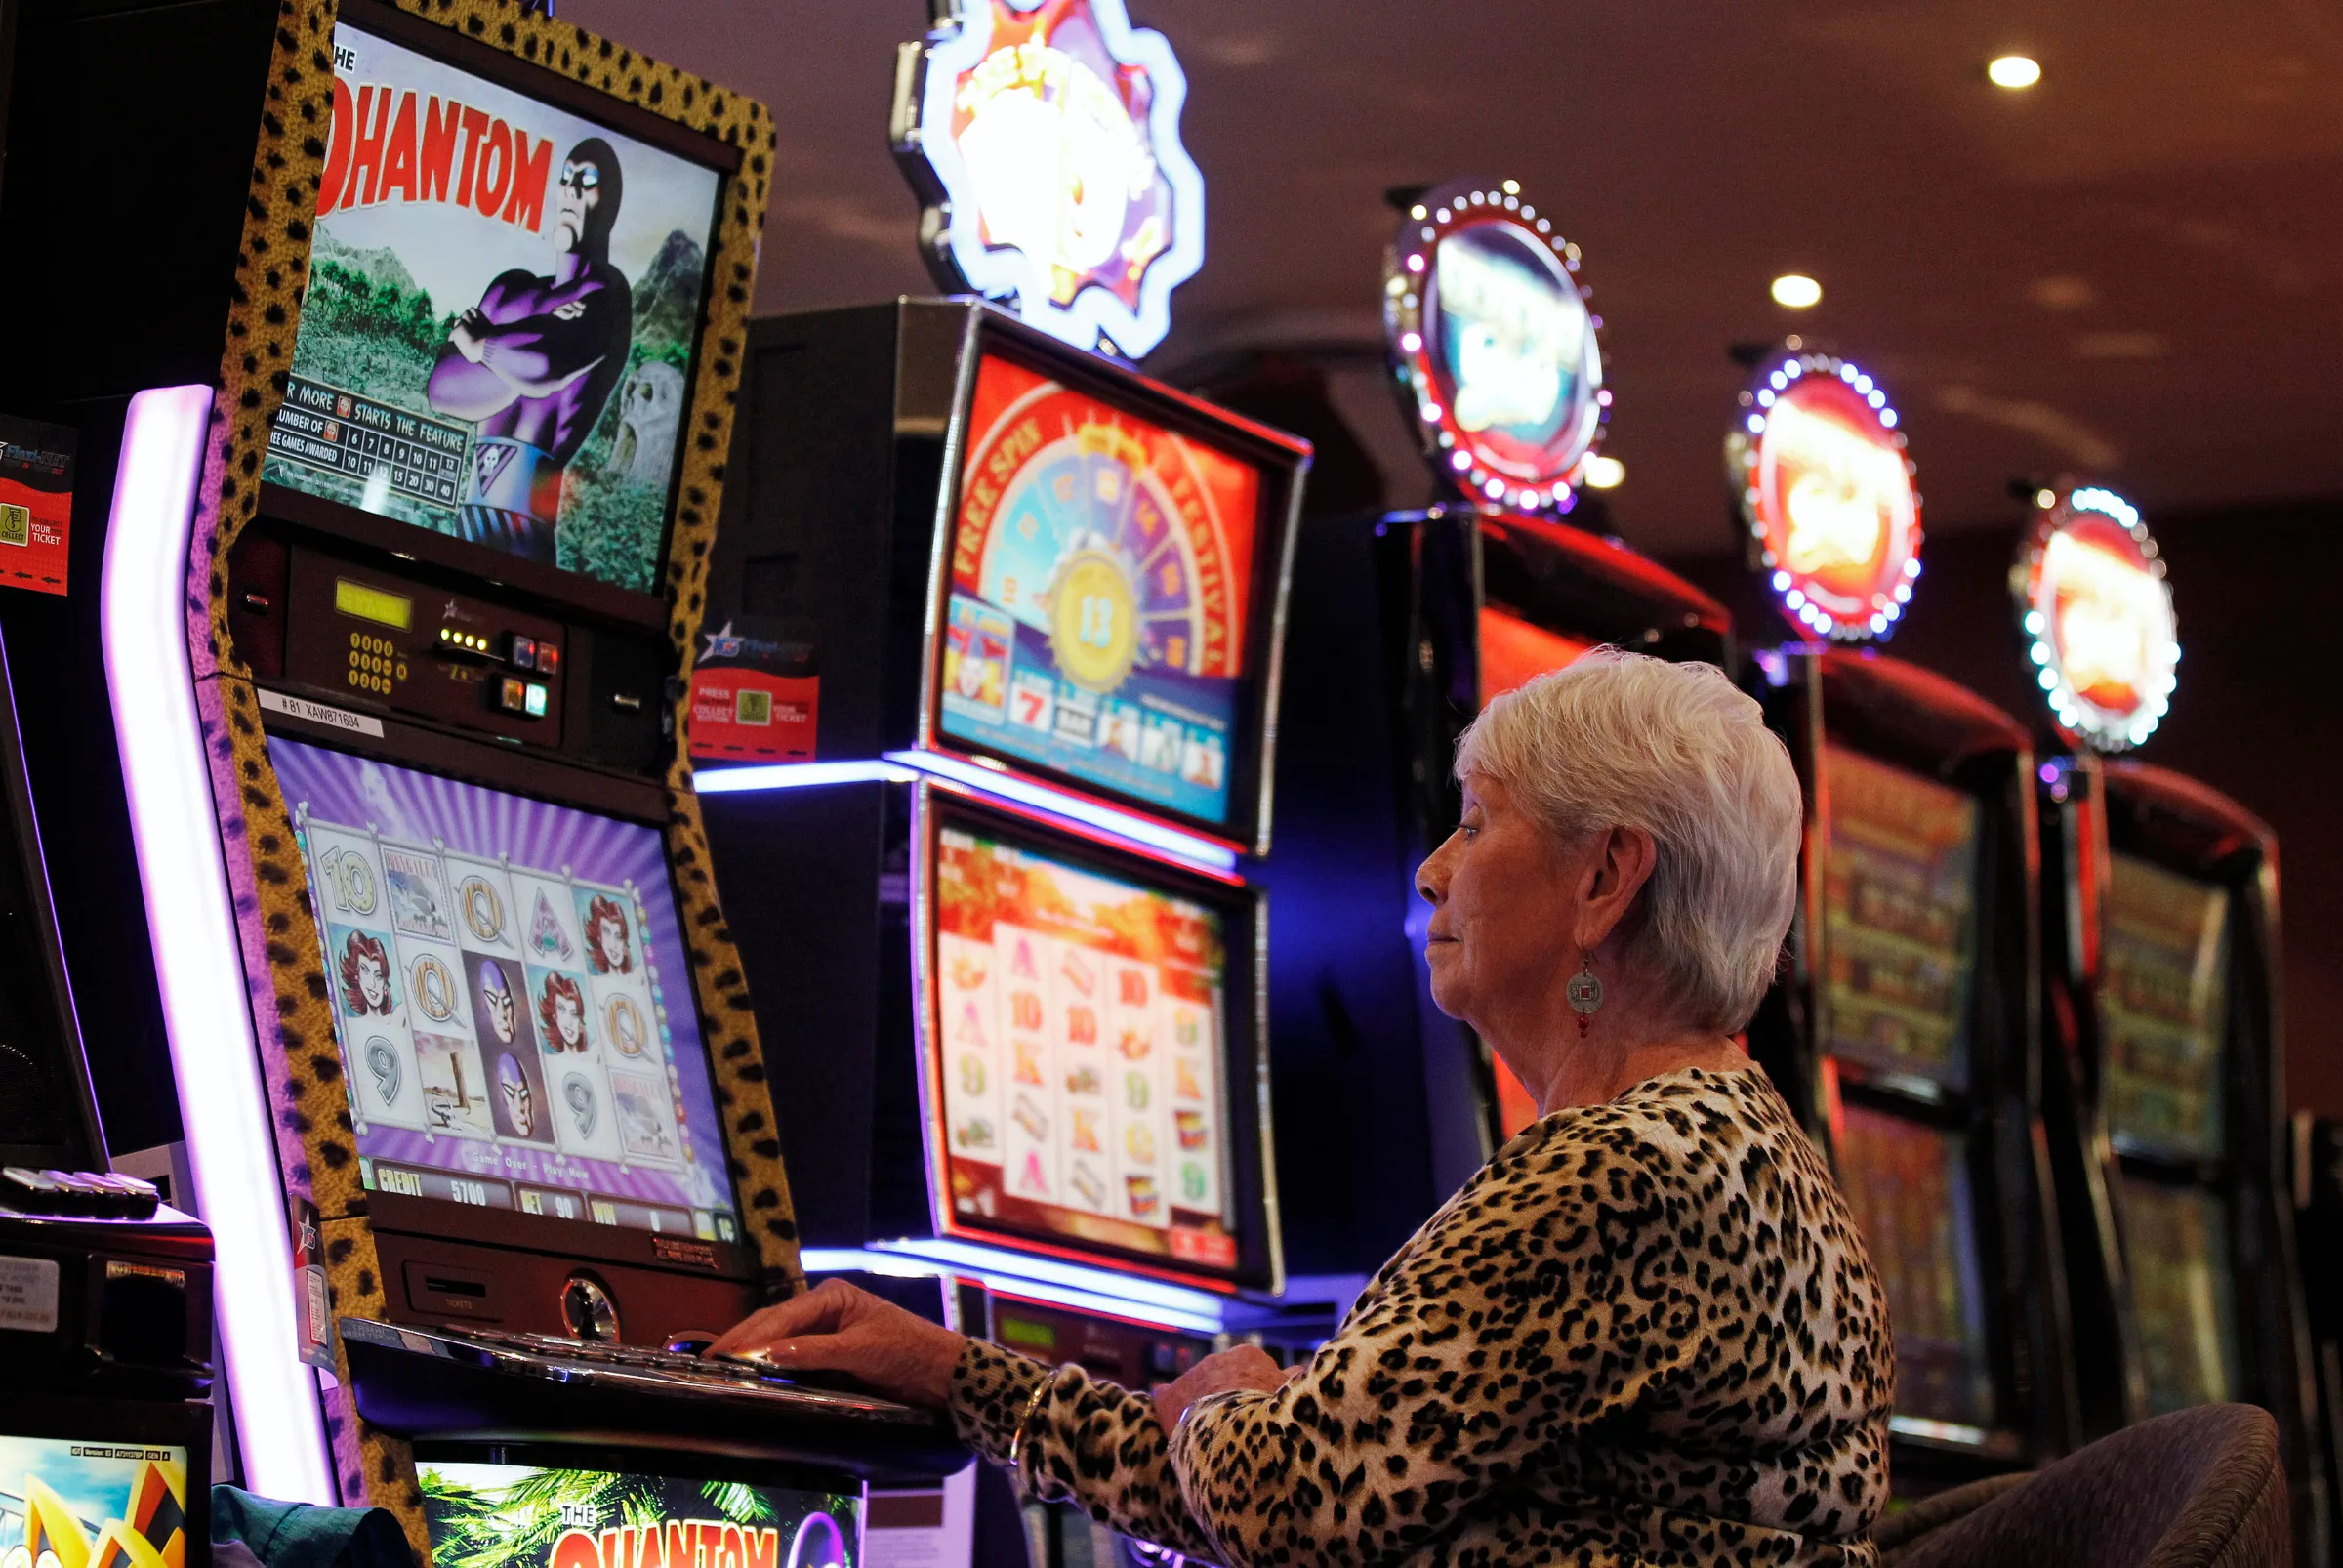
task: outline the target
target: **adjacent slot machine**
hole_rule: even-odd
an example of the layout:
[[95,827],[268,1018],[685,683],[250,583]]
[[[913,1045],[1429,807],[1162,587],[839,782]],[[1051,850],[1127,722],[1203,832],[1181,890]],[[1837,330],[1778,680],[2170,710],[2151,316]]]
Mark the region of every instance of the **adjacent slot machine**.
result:
[[419,1550],[478,1550],[552,1499],[570,1534],[541,1543],[547,1560],[671,1517],[763,1559],[844,1563],[857,1554],[864,1482],[942,1474],[966,1462],[938,1416],[693,1352],[758,1304],[802,1287],[769,1081],[721,921],[673,702],[695,642],[772,139],[763,107],[512,4],[449,8],[347,0],[280,32],[268,78],[294,95],[259,131],[269,199],[254,199],[217,383],[148,389],[131,401],[105,546],[105,661],[191,1159],[206,1217],[245,1250],[223,1273],[221,1324],[244,1473],[266,1494],[390,1507]]
[[[1266,911],[1244,860],[1266,846],[1282,603],[1307,446],[1059,342],[978,301],[909,302],[754,322],[708,620],[733,658],[702,675],[692,713],[714,857],[772,1074],[806,1088],[780,1105],[782,1139],[802,1171],[796,1217],[811,1268],[940,1280],[944,1318],[1043,1359],[1071,1361],[1131,1387],[1165,1381],[1238,1333],[1296,1349],[1331,1327],[1332,1302],[1285,1288],[1266,1076]],[[803,714],[792,761],[745,762],[741,701],[763,680]],[[1087,1519],[1037,1511],[1036,1538],[1089,1536]]]
[[1749,558],[1806,640],[1758,653],[1756,690],[1791,750],[1807,792],[1809,817],[1793,965],[1751,1021],[1748,1046],[1825,1144],[1887,1288],[1899,1365],[1898,1408],[1891,1419],[1898,1485],[1909,1493],[2049,1459],[2079,1442],[2056,1217],[2044,1153],[2037,1080],[2034,765],[2029,735],[2015,720],[1955,683],[1858,644],[1888,635],[1920,578],[1920,505],[1897,412],[1871,375],[1836,356],[1793,347],[1764,357],[1743,396],[1726,460]]
[[0,1557],[33,1563],[209,1562],[208,1499],[212,1438],[211,1239],[192,1217],[158,1202],[154,1187],[111,1173],[57,929],[4,653],[0,656],[0,1344],[11,1354],[11,1392],[0,1412]]
[[702,770],[716,859],[775,1072],[804,1070],[819,1091],[783,1107],[783,1139],[828,1174],[800,1194],[799,1227],[811,1248],[891,1250],[1007,1278],[1052,1259],[1024,1288],[1062,1276],[1095,1303],[1177,1302],[1179,1327],[1213,1334],[1239,1291],[1274,1294],[1281,1278],[1265,1111],[1261,900],[1237,868],[1268,836],[1266,778],[1286,553],[1306,447],[1056,343],[977,302],[910,302],[753,324],[743,422],[715,566],[717,621],[819,647],[819,716],[811,762]]
[[2323,1560],[2330,1536],[2329,1460],[2322,1454],[2313,1354],[2294,1252],[2279,983],[2277,842],[2244,807],[2195,781],[2123,756],[2150,741],[2175,695],[2179,650],[2172,592],[2154,538],[2135,506],[2105,486],[2061,484],[2036,491],[2011,579],[2022,643],[2042,693],[2048,753],[2038,778],[2045,872],[2045,1024],[2058,1048],[2046,1069],[2077,1330],[2076,1361],[2096,1430],[2197,1404],[2242,1399],[2277,1416],[2308,1560]]

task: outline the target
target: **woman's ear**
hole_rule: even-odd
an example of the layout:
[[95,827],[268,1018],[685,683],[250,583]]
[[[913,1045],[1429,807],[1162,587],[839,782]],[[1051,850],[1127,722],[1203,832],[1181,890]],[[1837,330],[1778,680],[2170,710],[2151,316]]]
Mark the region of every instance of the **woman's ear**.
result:
[[1581,949],[1590,951],[1602,945],[1625,918],[1656,867],[1657,847],[1653,834],[1640,828],[1614,826],[1595,835],[1589,846],[1591,875],[1583,885],[1586,889],[1579,914],[1578,938]]

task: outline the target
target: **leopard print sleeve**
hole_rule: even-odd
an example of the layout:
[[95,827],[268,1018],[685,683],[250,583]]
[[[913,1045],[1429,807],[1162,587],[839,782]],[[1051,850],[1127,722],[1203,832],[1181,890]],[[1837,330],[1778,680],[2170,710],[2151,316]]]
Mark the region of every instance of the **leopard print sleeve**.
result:
[[1071,1501],[1125,1534],[1192,1555],[1209,1555],[1212,1547],[1198,1534],[1169,1461],[1166,1438],[1151,1400],[1090,1378],[1076,1365],[1052,1369],[981,1341],[971,1340],[954,1373],[950,1406],[961,1439],[994,1464],[1007,1465],[1015,1450],[1015,1479],[1024,1495],[1046,1502]]
[[1864,1533],[1885,1500],[1884,1441],[1893,1376],[1877,1284],[1820,1158],[1764,1081],[1747,1074],[1670,1074],[1606,1105],[1555,1115],[1513,1141],[1423,1228],[1300,1377],[1276,1393],[1230,1392],[1198,1403],[1171,1438],[1172,1463],[1199,1527],[1224,1565],[1359,1565],[1415,1558],[1535,1563],[1594,1548],[1593,1560],[1853,1562],[1869,1559]]
[[1671,1568],[1733,1564],[1865,1568],[1876,1560],[1867,1534],[1886,1498],[1886,1422],[1895,1375],[1880,1286],[1822,1159],[1760,1074],[1689,1072],[1658,1078],[1604,1105],[1557,1113],[1512,1141],[1415,1236],[1298,1377],[1277,1392],[1227,1392],[1197,1402],[1168,1440],[1147,1399],[984,1345],[971,1346],[955,1376],[954,1408],[965,1437],[991,1459],[1004,1462],[1029,1410],[1017,1469],[1030,1496],[1074,1500],[1120,1530],[1232,1567],[1475,1562],[1628,1561]]

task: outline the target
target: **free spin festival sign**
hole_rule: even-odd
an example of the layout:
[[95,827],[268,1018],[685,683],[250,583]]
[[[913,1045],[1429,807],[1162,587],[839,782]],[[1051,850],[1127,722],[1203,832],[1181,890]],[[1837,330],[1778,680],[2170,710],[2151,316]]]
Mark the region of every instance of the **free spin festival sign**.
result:
[[1612,394],[1604,386],[1597,318],[1589,311],[1579,248],[1522,196],[1520,183],[1466,179],[1436,186],[1411,197],[1385,265],[1384,316],[1388,346],[1403,403],[1439,476],[1477,504],[1508,505],[1529,512],[1568,512],[1575,504],[1577,485],[1609,419]]
[[1136,359],[1155,349],[1170,328],[1170,293],[1199,270],[1204,257],[1204,183],[1178,137],[1187,84],[1164,36],[1130,26],[1122,0],[956,0],[955,13],[925,40],[901,47],[892,134],[899,161],[925,205],[922,235],[941,286],[1014,301],[1026,323],[1087,351],[1105,338],[1123,354]]

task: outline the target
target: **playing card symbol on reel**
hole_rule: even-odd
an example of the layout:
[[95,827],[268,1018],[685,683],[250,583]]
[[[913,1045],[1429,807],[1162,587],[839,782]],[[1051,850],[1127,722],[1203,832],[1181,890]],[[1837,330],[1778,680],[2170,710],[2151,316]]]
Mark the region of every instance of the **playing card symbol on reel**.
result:
[[418,1010],[433,1023],[443,1023],[453,1016],[457,1004],[456,981],[446,964],[435,955],[425,953],[416,960],[410,971],[411,992]]
[[377,1035],[366,1040],[363,1052],[364,1061],[384,1104],[391,1104],[397,1100],[402,1082],[402,1072],[398,1052],[389,1040]]
[[562,1094],[580,1137],[587,1140],[593,1137],[598,1118],[598,1103],[591,1086],[583,1074],[572,1072],[563,1079]]
[[648,1031],[639,1007],[632,997],[621,994],[611,998],[605,1010],[604,1018],[609,1042],[620,1054],[630,1058],[640,1057],[645,1051]]
[[459,901],[466,927],[476,940],[489,943],[502,943],[505,938],[506,913],[502,894],[484,877],[473,876],[464,880],[459,890]]

